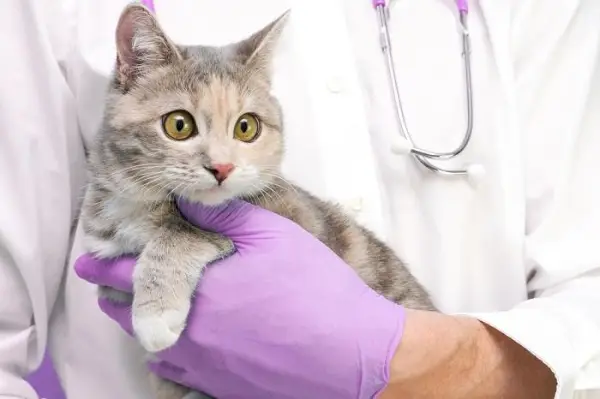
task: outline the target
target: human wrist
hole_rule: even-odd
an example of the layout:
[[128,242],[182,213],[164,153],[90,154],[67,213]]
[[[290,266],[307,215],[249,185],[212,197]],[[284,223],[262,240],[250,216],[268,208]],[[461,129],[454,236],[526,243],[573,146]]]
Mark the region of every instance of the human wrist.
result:
[[434,312],[407,310],[403,337],[390,362],[390,376],[389,383],[377,399],[394,399],[402,397],[421,398],[439,397],[452,398],[463,398],[475,381],[477,370],[477,360],[480,356],[480,344],[473,332],[477,327],[478,320],[454,317]]
[[555,396],[556,380],[550,369],[523,347],[500,331],[485,323],[480,322],[479,347],[480,356],[478,362],[479,378],[481,382],[473,393],[472,398],[501,398],[508,397],[516,399],[527,399],[531,398],[550,399]]
[[501,332],[474,318],[461,316],[453,316],[420,311],[407,311],[404,333],[402,341],[391,360],[389,384],[377,399],[393,399],[407,397],[417,399],[421,398],[442,397],[449,399],[461,399],[466,397],[474,399],[495,398],[527,399],[532,397],[550,399],[554,396],[555,381],[550,370],[526,350]]

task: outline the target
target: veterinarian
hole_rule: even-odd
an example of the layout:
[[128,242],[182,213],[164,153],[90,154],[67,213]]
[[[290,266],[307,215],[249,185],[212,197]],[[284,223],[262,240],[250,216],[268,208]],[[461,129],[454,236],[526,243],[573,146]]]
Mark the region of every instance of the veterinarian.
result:
[[[589,0],[474,0],[469,9],[474,126],[470,143],[459,156],[435,163],[450,169],[478,163],[486,172],[477,179],[442,175],[426,169],[410,155],[390,151],[400,134],[380,40],[378,20],[370,0],[295,1],[267,0],[253,1],[155,0],[156,16],[173,40],[181,44],[220,44],[239,40],[291,7],[292,15],[276,63],[275,91],[286,115],[286,177],[322,197],[338,202],[396,250],[431,294],[442,314],[411,311],[386,301],[367,288],[342,261],[291,222],[242,202],[211,210],[180,202],[180,209],[191,222],[230,236],[241,250],[209,268],[198,291],[187,330],[179,342],[149,364],[152,371],[220,398],[525,398],[600,398],[600,177],[600,2]],[[84,254],[78,213],[85,184],[85,149],[99,127],[105,88],[115,60],[114,28],[126,1],[71,1],[7,0],[0,15],[2,29],[0,75],[0,398],[34,399],[38,397],[26,379],[49,349],[67,399],[147,399],[147,364],[138,362],[141,352],[130,333],[128,310],[97,302],[96,284],[129,290],[134,259],[95,260]],[[460,23],[453,0],[400,1],[391,2],[389,21],[396,71],[408,127],[419,147],[442,152],[458,145],[467,125]]]

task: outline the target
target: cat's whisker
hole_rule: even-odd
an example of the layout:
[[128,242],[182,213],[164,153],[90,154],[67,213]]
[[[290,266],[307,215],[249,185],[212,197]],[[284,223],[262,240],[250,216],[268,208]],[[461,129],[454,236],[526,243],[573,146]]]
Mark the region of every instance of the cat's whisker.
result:
[[[277,192],[278,195],[283,195],[278,191],[280,190],[284,192],[286,191],[287,187],[274,182],[271,182],[266,185],[266,186],[270,188],[273,192]],[[291,190],[296,194],[298,194],[298,192],[294,190]],[[291,187],[294,187],[290,185],[288,185]]]
[[287,202],[286,202],[284,197],[279,193],[273,187],[269,185],[264,185],[260,187],[254,184],[253,183],[252,188],[258,189],[256,196],[257,202],[261,203],[259,196],[263,196],[269,201],[277,203],[283,205],[290,213],[291,209]]
[[141,183],[144,184],[151,184],[158,180],[162,180],[166,179],[166,177],[164,173],[159,172],[155,172],[155,173],[138,176],[136,180]]
[[[272,184],[276,184],[277,180],[285,184],[293,191],[297,194],[298,194],[297,188],[289,181],[279,173],[271,171],[272,170],[265,170],[260,172],[262,175],[274,178],[274,181],[272,181]],[[284,189],[283,185],[278,187],[280,187]]]
[[[149,185],[151,184],[142,185],[143,189],[143,193],[142,197],[147,196],[151,197],[155,194],[159,194],[163,193],[166,189],[167,187],[167,183],[160,185]],[[166,200],[168,197],[165,192],[164,199]]]
[[251,193],[245,196],[245,197],[249,199],[251,203],[252,202],[257,202],[258,200],[258,194],[254,193]]
[[119,194],[127,196],[128,192],[132,191],[136,191],[141,189],[140,197],[155,193],[157,194],[161,192],[161,188],[154,185],[153,183],[158,182],[165,177],[157,174],[156,176],[148,176],[147,179],[140,179],[133,181],[125,181],[123,187],[120,187]]
[[157,185],[153,183],[158,182],[162,179],[157,177],[147,182],[142,182],[138,181],[139,188],[142,190],[141,193],[140,197],[143,197],[148,196],[153,194],[157,194],[161,192],[161,187],[165,185]]
[[279,200],[280,204],[281,204],[286,207],[287,211],[291,211],[291,207],[290,209],[289,205],[281,193],[280,193],[271,186],[269,186],[269,188],[272,192]]
[[136,185],[139,184],[143,186],[147,181],[150,182],[155,179],[159,180],[157,179],[163,178],[163,174],[159,172],[154,172],[151,174],[142,174],[134,178],[128,178],[122,179],[121,183],[125,183],[124,187],[120,187],[120,191],[123,193],[130,189],[135,189]]
[[181,182],[169,191],[169,195],[172,196],[174,195],[179,188],[183,186],[184,187],[182,191],[183,192],[186,190],[184,189],[191,187],[191,186],[193,183],[194,182],[189,182],[183,181]]
[[181,196],[186,197],[186,192],[193,186],[195,182],[191,181],[193,182],[190,182],[183,188],[181,192]]
[[159,167],[164,169],[165,165],[154,162],[150,162],[152,163],[146,163],[130,165],[131,166],[124,167],[115,172],[122,172],[127,171],[138,168],[150,168]]
[[[185,170],[177,167],[168,166],[166,167],[163,165],[152,165],[148,164],[151,166],[141,166],[137,165],[134,167],[126,168],[122,170],[114,172],[108,176],[111,178],[115,178],[119,180],[127,179],[131,180],[148,178],[148,176],[155,176],[153,175],[161,176],[165,176],[165,169],[172,173],[178,174],[182,174],[186,172]],[[128,174],[122,172],[127,171],[131,172]],[[136,172],[139,175],[131,175]]]
[[166,169],[164,165],[154,165],[142,166],[136,165],[136,166],[124,168],[120,170],[115,171],[107,175],[107,179],[113,179],[133,174],[134,173],[142,173],[146,171],[152,171],[156,170],[158,171]]

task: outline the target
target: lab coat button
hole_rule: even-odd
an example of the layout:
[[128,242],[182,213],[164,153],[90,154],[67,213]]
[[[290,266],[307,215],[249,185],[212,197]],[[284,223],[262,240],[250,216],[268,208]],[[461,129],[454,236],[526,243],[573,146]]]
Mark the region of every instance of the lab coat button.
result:
[[354,216],[357,216],[362,212],[363,208],[363,202],[362,198],[353,198],[344,202],[343,207]]

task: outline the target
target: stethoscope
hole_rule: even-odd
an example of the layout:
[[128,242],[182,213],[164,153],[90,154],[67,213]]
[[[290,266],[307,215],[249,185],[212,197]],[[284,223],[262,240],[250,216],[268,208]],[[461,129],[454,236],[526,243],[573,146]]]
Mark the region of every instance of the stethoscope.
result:
[[473,107],[471,73],[470,45],[469,32],[467,26],[468,0],[456,0],[461,28],[462,44],[462,52],[464,59],[464,67],[466,84],[467,110],[467,125],[466,132],[459,146],[448,152],[434,152],[416,146],[408,128],[404,114],[395,71],[395,65],[392,53],[390,33],[388,27],[389,11],[385,0],[371,0],[377,14],[380,31],[381,50],[384,54],[395,104],[396,115],[400,126],[400,132],[403,138],[399,138],[392,144],[392,152],[399,154],[410,154],[426,168],[438,174],[451,175],[465,175],[476,182],[485,172],[483,166],[478,164],[472,164],[460,169],[451,169],[432,164],[431,160],[447,160],[458,156],[467,146],[471,138],[473,127]]

